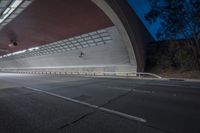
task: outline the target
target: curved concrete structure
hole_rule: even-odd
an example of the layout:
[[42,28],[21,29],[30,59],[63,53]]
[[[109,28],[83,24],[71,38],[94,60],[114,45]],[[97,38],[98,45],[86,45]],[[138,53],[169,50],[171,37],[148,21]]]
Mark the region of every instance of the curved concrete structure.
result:
[[122,22],[119,17],[114,11],[110,5],[109,7],[109,5],[106,1],[102,0],[92,0],[96,5],[104,11],[104,12],[110,19],[116,27],[118,30],[122,38],[123,43],[127,48],[128,53],[130,61],[131,64],[133,65],[137,64],[134,51],[128,34]]
[[[4,49],[9,51],[9,55],[0,51],[3,56],[0,60],[0,66],[2,71],[13,71],[17,72],[22,71],[37,71],[50,72],[58,71],[64,73],[77,73],[75,72],[86,74],[90,73],[97,74],[108,72],[131,72],[135,73],[138,71],[143,71],[145,63],[145,45],[152,40],[152,38],[131,8],[129,6],[126,0],[64,0],[59,1],[49,0],[36,0],[30,5],[24,11],[4,27],[0,32],[0,42],[1,46],[0,49]],[[8,45],[14,38],[20,45],[13,48],[8,47]],[[29,49],[32,47],[37,47],[37,49]],[[24,50],[21,52],[16,52],[16,51]]]

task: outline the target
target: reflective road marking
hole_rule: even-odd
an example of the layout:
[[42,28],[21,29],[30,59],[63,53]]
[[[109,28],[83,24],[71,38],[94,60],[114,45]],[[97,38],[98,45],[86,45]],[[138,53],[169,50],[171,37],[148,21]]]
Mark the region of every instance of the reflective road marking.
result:
[[30,87],[25,87],[25,88],[35,91],[40,92],[56,97],[69,101],[75,103],[86,106],[91,108],[96,109],[112,114],[122,117],[132,120],[133,120],[140,122],[145,123],[148,121],[144,119],[139,117],[135,116],[120,112],[113,110],[98,106],[94,105],[84,102],[77,100],[67,97],[56,94],[49,92],[34,88]]

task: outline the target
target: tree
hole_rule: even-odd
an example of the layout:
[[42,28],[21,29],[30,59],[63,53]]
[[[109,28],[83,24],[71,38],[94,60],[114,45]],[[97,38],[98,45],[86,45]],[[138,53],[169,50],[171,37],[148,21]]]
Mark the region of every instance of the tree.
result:
[[198,0],[148,0],[150,4],[151,8],[151,10],[145,15],[145,19],[151,24],[159,20],[161,25],[158,31],[157,32],[156,37],[160,40],[169,40],[184,39],[187,41],[185,41],[188,47],[192,51],[194,56],[192,57],[196,60],[196,64],[199,69],[200,67],[200,16],[200,1]]

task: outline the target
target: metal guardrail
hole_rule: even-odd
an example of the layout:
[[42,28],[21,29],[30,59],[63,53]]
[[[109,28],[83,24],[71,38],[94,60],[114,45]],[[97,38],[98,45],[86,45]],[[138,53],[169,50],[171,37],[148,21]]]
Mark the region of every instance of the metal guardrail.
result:
[[15,73],[32,74],[42,74],[59,75],[74,75],[91,76],[116,76],[120,77],[118,76],[125,77],[140,77],[138,78],[152,77],[160,79],[162,79],[162,77],[156,74],[151,73],[139,72],[95,72],[97,73],[91,72],[73,72],[57,71],[38,71],[38,70],[36,71],[32,70],[28,71],[26,70],[22,71],[18,70],[19,71],[14,71],[10,73]]
[[116,74],[114,75],[119,74],[123,74],[129,76],[130,75],[134,75],[140,78],[144,77],[145,76],[149,76],[157,78],[162,79],[162,77],[156,74],[151,73],[139,72],[134,73],[132,72],[102,72],[105,74]]
[[142,75],[147,75],[161,79],[162,79],[162,77],[156,74],[150,73],[145,73],[140,72],[136,73],[139,75],[140,78]]

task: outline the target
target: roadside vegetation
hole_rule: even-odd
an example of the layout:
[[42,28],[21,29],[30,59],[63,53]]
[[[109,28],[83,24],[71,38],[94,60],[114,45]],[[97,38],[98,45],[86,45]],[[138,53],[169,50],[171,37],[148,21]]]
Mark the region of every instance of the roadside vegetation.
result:
[[177,77],[182,78],[180,77],[187,78],[200,78],[200,70],[193,55],[193,51],[187,47],[184,40],[180,41],[163,41],[152,44],[151,47],[148,48],[146,66],[146,71],[153,72],[151,73],[156,73],[162,76],[167,77]]
[[162,71],[174,73],[178,72],[179,73],[184,73],[188,71],[191,75],[191,70],[195,73],[199,73],[200,69],[200,0],[148,0],[151,6],[151,10],[145,15],[145,19],[151,24],[157,21],[160,21],[160,27],[156,35],[159,41],[154,43],[149,46],[147,56],[147,70],[162,74]]

